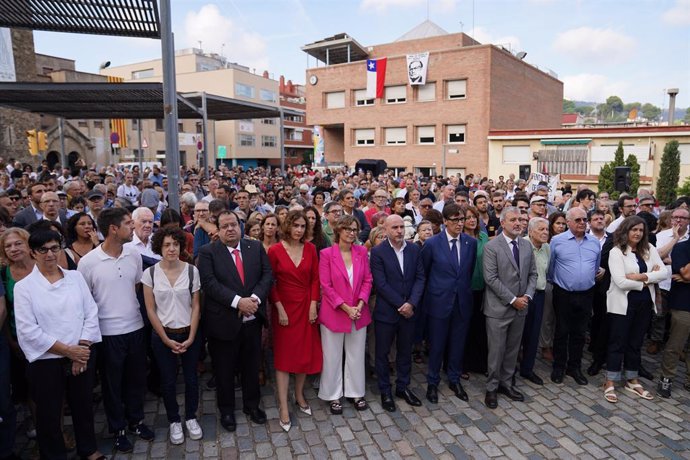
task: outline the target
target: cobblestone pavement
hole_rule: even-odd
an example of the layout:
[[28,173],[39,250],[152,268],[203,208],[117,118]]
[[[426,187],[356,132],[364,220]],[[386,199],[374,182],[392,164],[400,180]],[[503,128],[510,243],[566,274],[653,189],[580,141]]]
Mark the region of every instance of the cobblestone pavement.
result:
[[[682,387],[686,367],[679,366],[672,399],[642,400],[620,390],[618,404],[607,403],[603,397],[603,375],[591,378],[588,386],[579,386],[567,376],[562,386],[548,382],[541,388],[519,379],[518,386],[526,395],[526,403],[514,403],[499,394],[499,407],[492,411],[483,406],[485,376],[472,374],[470,380],[463,383],[469,395],[469,404],[457,399],[443,383],[439,389],[439,404],[433,405],[425,400],[424,365],[414,365],[411,387],[423,401],[423,407],[413,408],[396,398],[397,412],[389,413],[382,409],[375,379],[369,379],[367,398],[371,410],[358,412],[346,402],[342,416],[332,416],[324,402],[318,400],[315,392],[310,386],[306,395],[313,410],[312,418],[291,407],[292,429],[287,435],[280,429],[275,397],[270,381],[263,390],[263,402],[269,421],[263,426],[252,424],[240,410],[235,411],[238,424],[236,433],[228,433],[219,425],[215,404],[215,393],[204,388],[209,375],[205,373],[199,420],[204,432],[203,441],[188,441],[179,447],[168,443],[167,422],[162,402],[149,394],[146,403],[146,423],[155,428],[155,442],[136,441],[132,455],[116,455],[116,459],[166,458],[171,459],[210,459],[313,458],[317,459],[398,458],[442,459],[465,458],[580,458],[686,458],[690,458],[690,394]],[[108,438],[102,404],[98,404],[96,418],[101,451],[110,455],[113,440]],[[23,447],[22,456],[28,458],[35,453],[34,443],[22,436],[18,441]],[[644,356],[645,367],[656,372],[659,357]],[[538,361],[536,372],[547,380],[550,369],[544,361]],[[652,382],[641,380],[647,389],[654,391]]]

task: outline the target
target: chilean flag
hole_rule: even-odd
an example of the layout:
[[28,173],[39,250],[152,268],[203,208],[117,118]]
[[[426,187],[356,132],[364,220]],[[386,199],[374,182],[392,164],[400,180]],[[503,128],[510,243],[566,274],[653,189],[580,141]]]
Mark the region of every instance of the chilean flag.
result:
[[387,58],[381,58],[379,59],[371,59],[367,60],[367,85],[366,94],[367,98],[384,98],[384,89],[385,77]]

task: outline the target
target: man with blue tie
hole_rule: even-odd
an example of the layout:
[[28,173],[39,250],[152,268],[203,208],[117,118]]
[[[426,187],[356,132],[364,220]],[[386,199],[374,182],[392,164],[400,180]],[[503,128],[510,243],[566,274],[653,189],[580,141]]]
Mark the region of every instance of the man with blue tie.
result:
[[426,241],[421,251],[426,279],[426,286],[423,304],[428,320],[428,331],[430,347],[427,380],[427,399],[432,403],[438,403],[438,387],[440,380],[440,368],[448,345],[447,370],[450,390],[460,399],[467,402],[468,398],[459,380],[462,372],[462,362],[465,344],[472,313],[472,302],[471,279],[476,259],[477,241],[468,235],[462,233],[464,225],[464,215],[460,207],[454,203],[448,203],[443,208],[444,230]]
[[415,325],[415,310],[419,307],[424,290],[425,278],[420,254],[421,248],[414,244],[407,244],[404,239],[405,227],[403,219],[398,215],[390,215],[385,222],[385,228],[388,240],[374,247],[371,252],[371,270],[377,294],[376,307],[373,312],[373,318],[375,322],[375,365],[381,397],[382,407],[389,412],[394,412],[396,408],[391,392],[388,357],[393,341],[397,343],[396,366],[396,396],[403,399],[411,406],[421,406],[421,402],[409,388]]

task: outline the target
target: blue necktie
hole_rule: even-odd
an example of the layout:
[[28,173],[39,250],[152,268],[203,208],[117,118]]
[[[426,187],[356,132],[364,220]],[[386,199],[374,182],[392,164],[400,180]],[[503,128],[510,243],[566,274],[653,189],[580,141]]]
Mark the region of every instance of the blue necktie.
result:
[[457,247],[457,239],[451,239],[452,246],[451,247],[451,259],[453,266],[456,270],[459,269],[459,265]]
[[512,252],[516,263],[517,267],[520,268],[520,263],[519,259],[520,259],[519,251],[517,243],[514,239],[511,243],[513,246]]

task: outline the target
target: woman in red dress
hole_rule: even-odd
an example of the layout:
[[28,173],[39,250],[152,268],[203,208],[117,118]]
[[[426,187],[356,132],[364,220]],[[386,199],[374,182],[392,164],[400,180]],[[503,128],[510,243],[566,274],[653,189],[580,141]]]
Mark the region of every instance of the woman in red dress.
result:
[[315,245],[304,241],[307,220],[303,210],[294,210],[289,212],[281,227],[281,242],[270,247],[268,253],[275,281],[270,297],[273,304],[272,315],[274,354],[280,421],[281,426],[286,433],[291,427],[288,404],[289,373],[295,373],[295,395],[296,403],[301,412],[311,415],[311,409],[304,397],[303,390],[307,374],[321,373],[322,365],[322,356],[321,341],[317,323],[317,304],[320,294],[320,288],[318,272],[319,266]]

